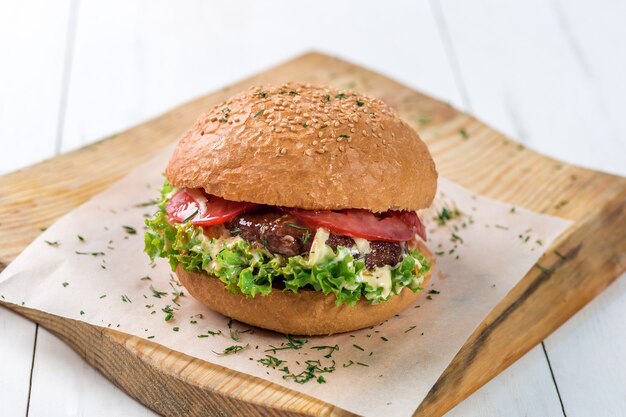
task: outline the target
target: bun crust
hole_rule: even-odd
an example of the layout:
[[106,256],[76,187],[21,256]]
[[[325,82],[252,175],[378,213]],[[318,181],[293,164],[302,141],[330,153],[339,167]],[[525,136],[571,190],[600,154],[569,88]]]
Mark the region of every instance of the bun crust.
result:
[[[286,334],[311,336],[316,335],[327,335],[355,330],[379,324],[408,307],[418,298],[421,292],[414,293],[406,287],[397,295],[392,296],[389,300],[375,305],[364,299],[359,300],[355,306],[348,306],[344,304],[337,306],[334,294],[325,295],[319,291],[300,291],[296,293],[289,291],[273,290],[269,295],[250,298],[230,293],[219,279],[204,273],[186,271],[179,265],[176,271],[179,280],[192,296],[211,309],[241,322]],[[425,287],[430,277],[430,272],[425,277],[422,287]]]
[[230,200],[309,209],[329,209],[360,208],[379,213],[390,209],[415,210],[429,207],[436,193],[437,174],[433,160],[426,146],[412,128],[398,117],[394,110],[380,100],[350,91],[293,83],[280,86],[267,85],[253,88],[232,98],[203,114],[185,134],[174,151],[166,170],[166,176],[174,187],[202,188],[208,193]]

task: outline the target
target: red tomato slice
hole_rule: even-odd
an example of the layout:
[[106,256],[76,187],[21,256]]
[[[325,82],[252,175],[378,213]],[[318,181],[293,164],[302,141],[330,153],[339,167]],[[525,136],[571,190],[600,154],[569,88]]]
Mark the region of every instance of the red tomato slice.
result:
[[416,212],[412,211],[390,211],[391,214],[397,217],[412,228],[413,232],[417,234],[425,241],[427,240],[426,229],[424,225],[421,221]]
[[192,224],[202,226],[208,226],[220,224],[230,220],[241,213],[252,210],[258,206],[258,204],[245,202],[238,202],[226,200],[219,197],[205,194],[203,190],[199,189],[182,189],[171,197],[166,206],[166,210],[172,222],[181,223],[187,220]]
[[323,227],[334,233],[371,240],[394,241],[408,241],[413,239],[416,233],[425,239],[425,230],[419,219],[415,213],[390,211],[378,217],[366,210],[355,209],[345,210],[341,212],[331,211],[311,211],[295,209],[287,209],[289,213],[310,227]]

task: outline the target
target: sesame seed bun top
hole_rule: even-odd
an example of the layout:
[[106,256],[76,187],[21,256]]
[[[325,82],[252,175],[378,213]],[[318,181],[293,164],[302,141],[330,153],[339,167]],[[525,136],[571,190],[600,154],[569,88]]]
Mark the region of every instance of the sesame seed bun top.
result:
[[382,101],[356,92],[296,83],[289,83],[279,86],[266,85],[252,88],[233,97],[203,114],[185,134],[174,151],[166,170],[166,175],[171,184],[180,188],[203,188],[207,193],[231,200],[310,209],[328,209],[361,208],[380,213],[389,209],[416,210],[430,206],[436,192],[437,172],[429,151],[416,132]]

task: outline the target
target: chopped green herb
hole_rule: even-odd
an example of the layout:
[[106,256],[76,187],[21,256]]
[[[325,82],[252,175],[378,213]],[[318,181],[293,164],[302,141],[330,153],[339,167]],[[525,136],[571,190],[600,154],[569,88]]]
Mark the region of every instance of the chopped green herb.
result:
[[178,332],[179,331],[179,327],[173,327],[172,330],[176,332]]
[[218,121],[222,123],[229,121],[225,118],[223,117],[218,120]]
[[166,295],[167,295],[167,292],[163,292],[156,290],[151,284],[149,288],[150,289],[153,295],[153,297],[157,298],[161,298]]
[[358,349],[362,351],[365,351],[361,346],[354,344],[353,343],[353,348],[354,346],[357,350]]
[[145,202],[136,204],[134,207],[139,208],[151,206],[155,205],[160,201],[156,199],[152,199]]
[[275,353],[280,350],[290,350],[288,349],[298,350],[302,348],[308,341],[303,339],[296,339],[289,335],[283,335],[288,339],[287,343],[282,343],[278,348],[270,344],[270,349],[265,350],[265,352],[270,352]]
[[216,355],[223,356],[233,354],[234,354],[245,349],[249,347],[249,344],[247,344],[242,346],[240,345],[236,345],[230,346],[224,349],[224,351],[220,353],[213,351],[213,353],[218,354]]
[[152,280],[150,276],[145,276],[139,279],[142,280],[150,280],[150,281]]
[[469,135],[465,129],[461,129],[459,132],[463,139],[468,139],[469,137]]
[[285,362],[285,361],[279,359],[275,357],[270,355],[266,355],[266,357],[258,360],[256,361],[258,362],[265,366],[270,368],[275,369],[279,366]]
[[62,285],[64,287],[66,287],[70,284],[67,282],[63,282]]
[[255,118],[263,114],[264,113],[264,109],[259,110],[256,114],[255,112],[254,118]]
[[350,360],[342,365],[344,366],[342,367],[346,368],[351,366],[355,363],[351,360]]
[[182,221],[184,222],[182,223],[186,223],[193,218],[197,213],[198,215],[199,209],[196,209],[195,211]]
[[290,95],[301,95],[297,92],[295,91],[290,91],[289,94]]
[[561,201],[553,208],[558,209],[559,209],[563,207],[567,204],[568,204],[568,201],[567,200],[563,200]]
[[284,223],[288,226],[296,229],[303,230],[309,230],[305,227],[301,226],[291,223]]
[[386,342],[389,340],[385,337],[381,337],[383,336],[379,337],[384,341]]
[[362,107],[364,104],[365,103],[357,99],[356,102],[357,106]]
[[550,275],[555,272],[554,271],[553,269],[547,268],[543,266],[538,263],[535,264],[535,265],[539,270],[548,275]]
[[78,237],[79,241],[84,242],[85,240],[83,236],[79,235],[77,235],[77,239]]
[[432,289],[433,290],[429,290],[428,294],[440,294],[440,291],[439,291]]
[[51,241],[45,240],[45,243],[49,245],[50,246],[55,247],[59,246],[60,242],[61,241]]
[[306,232],[304,236],[301,239],[303,245],[306,245],[310,237],[310,233],[309,230],[306,230]]
[[85,313],[82,309],[80,312],[80,315],[84,315]]
[[565,260],[568,258],[559,252],[559,251],[556,250],[554,251],[557,256],[563,260]]
[[336,95],[335,98],[339,98],[340,99],[345,98],[346,94],[345,96],[345,93],[340,93]]
[[336,344],[333,346],[312,346],[311,349],[322,350],[328,349],[330,351],[323,357],[327,358],[331,358],[334,352],[339,350],[339,346]]
[[338,136],[341,138],[349,138],[350,136],[346,134],[342,134]]
[[454,233],[452,233],[451,241],[455,242],[458,241],[461,243],[464,243],[463,239],[461,237]]
[[283,379],[288,380],[292,380],[297,383],[303,384],[316,377],[320,377],[316,373],[327,373],[335,371],[335,362],[333,361],[331,366],[327,367],[322,366],[319,360],[307,360],[305,363],[307,368],[298,374],[289,373],[283,376]]
[[407,333],[411,331],[417,327],[414,325],[412,326],[410,326],[407,330],[406,329],[404,333]]
[[137,233],[137,231],[134,227],[124,225],[122,226],[127,233],[133,235]]
[[438,213],[436,220],[437,220],[439,225],[442,226],[452,219],[461,217],[461,212],[456,208],[450,209],[446,207],[443,207],[440,213]]
[[325,95],[325,101],[328,102],[330,101],[330,95]]
[[418,119],[418,121],[419,125],[423,125],[422,126],[427,124],[430,123],[431,119],[427,116],[423,115],[420,115]]
[[171,320],[174,316],[174,313],[170,305],[166,305],[166,307],[162,308],[162,311],[167,314],[166,315],[164,320],[167,322]]
[[255,96],[259,96],[263,98],[266,98],[268,94],[266,91],[261,91],[252,95]]
[[357,362],[356,364],[358,365],[365,366],[369,367],[369,365],[365,363],[361,362]]
[[240,332],[237,330],[230,329],[229,333],[232,340],[237,341],[240,339]]
[[121,298],[123,302],[132,303],[132,302],[128,296],[126,295],[122,295]]

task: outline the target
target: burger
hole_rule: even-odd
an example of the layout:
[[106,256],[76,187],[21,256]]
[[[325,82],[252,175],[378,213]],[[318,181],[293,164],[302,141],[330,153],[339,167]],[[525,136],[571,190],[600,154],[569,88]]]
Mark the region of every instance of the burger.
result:
[[292,83],[254,87],[210,109],[184,134],[168,162],[157,213],[146,221],[145,249],[150,258],[165,257],[190,295],[211,309],[242,322],[287,334],[304,335],[326,335],[354,330],[381,323],[413,303],[428,282],[433,266],[432,254],[425,245],[426,231],[416,211],[430,206],[436,192],[437,174],[431,154],[416,132],[382,101],[356,92],[306,84]]

